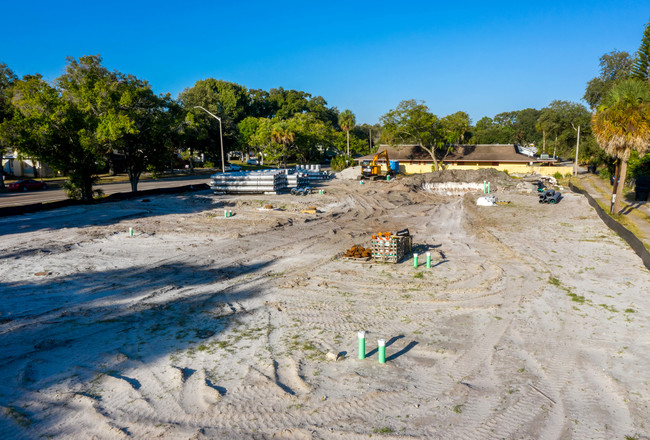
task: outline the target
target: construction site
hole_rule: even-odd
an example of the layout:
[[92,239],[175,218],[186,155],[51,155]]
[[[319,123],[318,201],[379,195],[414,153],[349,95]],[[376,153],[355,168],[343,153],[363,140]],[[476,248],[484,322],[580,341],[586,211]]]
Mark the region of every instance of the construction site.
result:
[[[514,178],[495,170],[459,171],[358,180],[358,166],[322,179],[321,170],[306,170],[294,178],[303,192],[289,191],[288,174],[251,178],[213,176],[208,190],[66,208],[0,219],[3,267],[0,335],[0,438],[322,439],[599,439],[650,438],[650,343],[650,273],[627,243],[605,225],[583,195],[547,182],[542,192],[537,178]],[[231,191],[232,187],[249,188],[254,179],[261,191]]]

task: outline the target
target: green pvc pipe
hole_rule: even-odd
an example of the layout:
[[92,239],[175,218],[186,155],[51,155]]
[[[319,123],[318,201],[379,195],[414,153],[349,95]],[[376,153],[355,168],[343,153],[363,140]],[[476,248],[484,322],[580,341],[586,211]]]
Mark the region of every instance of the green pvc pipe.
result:
[[490,182],[488,182],[487,185],[487,193],[489,194],[491,192],[490,189]]
[[383,339],[379,339],[378,341],[378,345],[379,363],[383,365],[386,361],[385,354],[385,340]]
[[427,252],[426,257],[426,268],[431,268],[431,253],[429,252]]
[[483,190],[484,194],[485,194],[487,190],[486,181],[484,181],[484,186]]
[[129,228],[129,233],[130,237],[133,237],[133,229],[131,228]]
[[228,211],[226,210],[224,210],[224,218],[227,218],[228,216]]
[[363,331],[359,331],[358,334],[358,348],[359,346],[358,358],[361,360],[365,359],[365,332]]
[[418,255],[419,254],[415,253],[413,255],[413,267],[416,268],[418,267]]

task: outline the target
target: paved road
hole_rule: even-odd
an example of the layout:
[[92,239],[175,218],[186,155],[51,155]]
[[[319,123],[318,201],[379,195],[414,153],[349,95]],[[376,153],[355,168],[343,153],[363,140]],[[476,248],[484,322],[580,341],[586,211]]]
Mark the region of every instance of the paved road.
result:
[[[28,205],[29,204],[58,201],[67,199],[65,192],[61,189],[48,189],[41,191],[33,191],[13,193],[0,193],[0,207]],[[197,175],[195,176],[184,176],[176,178],[169,178],[158,180],[150,180],[138,182],[138,190],[146,190],[158,188],[166,188],[183,186],[195,183],[209,183],[209,175]],[[114,183],[96,185],[94,189],[102,189],[106,195],[122,192],[126,193],[131,192],[130,182],[126,182]]]

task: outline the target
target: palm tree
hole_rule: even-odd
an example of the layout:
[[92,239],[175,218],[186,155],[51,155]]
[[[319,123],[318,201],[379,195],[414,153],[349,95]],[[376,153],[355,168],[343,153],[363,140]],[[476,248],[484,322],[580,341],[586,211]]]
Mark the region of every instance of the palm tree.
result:
[[284,166],[286,169],[286,154],[288,146],[295,140],[295,133],[292,132],[288,123],[283,121],[275,124],[272,129],[271,134],[271,139],[272,141],[282,145],[283,149],[282,153],[284,161]]
[[355,115],[349,110],[345,110],[339,114],[338,122],[341,129],[345,131],[347,136],[347,156],[350,157],[350,145],[349,134],[350,130],[354,128],[356,123],[355,119]]
[[608,154],[618,159],[617,169],[612,197],[613,201],[611,213],[619,213],[628,160],[633,149],[642,154],[646,152],[650,143],[650,86],[647,82],[634,79],[628,79],[614,86],[606,96],[591,120],[592,130],[600,147]]

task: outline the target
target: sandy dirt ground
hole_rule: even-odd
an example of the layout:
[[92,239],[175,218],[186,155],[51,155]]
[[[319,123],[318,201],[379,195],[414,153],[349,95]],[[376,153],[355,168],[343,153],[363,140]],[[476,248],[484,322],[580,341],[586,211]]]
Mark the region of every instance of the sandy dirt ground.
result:
[[[208,191],[65,209],[0,219],[0,438],[125,439],[368,439],[599,439],[650,438],[650,274],[632,250],[603,224],[583,197],[566,191],[559,205],[540,205],[530,186],[501,174],[461,173],[442,178],[420,177],[360,184],[355,180],[336,179],[321,184],[326,194],[263,196],[217,196]],[[369,245],[372,233],[410,229],[417,253],[432,252],[433,268],[414,267],[410,257],[397,264],[348,262],[339,258],[352,244]],[[448,187],[436,191],[432,181],[479,182],[489,178],[498,198],[511,203],[493,207],[476,207],[477,190],[458,195]],[[357,333],[366,330],[366,360],[357,359]],[[386,364],[378,364],[377,341],[386,339]],[[301,214],[300,209],[317,206],[317,214]],[[233,210],[233,217],[224,219],[224,209]],[[257,209],[271,203],[277,210]]]

